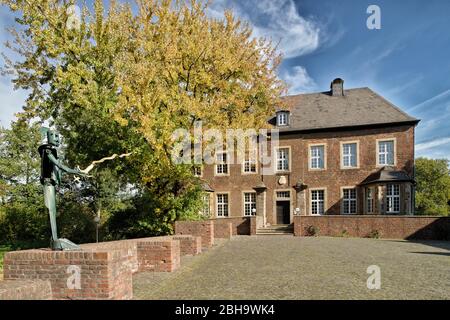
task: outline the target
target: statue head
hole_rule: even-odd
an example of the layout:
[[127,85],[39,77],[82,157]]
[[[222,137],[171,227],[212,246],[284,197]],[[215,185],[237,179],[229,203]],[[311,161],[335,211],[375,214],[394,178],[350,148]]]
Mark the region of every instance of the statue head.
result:
[[48,143],[56,147],[59,147],[60,143],[60,138],[59,134],[55,131],[49,130],[47,133],[47,137]]
[[45,127],[43,127],[42,129],[41,127],[41,132],[47,140],[46,143],[56,147],[59,147],[60,143],[60,138],[59,134],[55,131]]

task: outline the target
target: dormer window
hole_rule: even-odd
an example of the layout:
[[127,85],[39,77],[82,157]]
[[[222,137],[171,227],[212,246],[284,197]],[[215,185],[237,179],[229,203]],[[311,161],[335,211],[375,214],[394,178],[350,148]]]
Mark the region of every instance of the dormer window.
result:
[[277,123],[277,126],[285,126],[289,125],[289,112],[287,111],[280,111],[278,112],[277,113],[276,119]]

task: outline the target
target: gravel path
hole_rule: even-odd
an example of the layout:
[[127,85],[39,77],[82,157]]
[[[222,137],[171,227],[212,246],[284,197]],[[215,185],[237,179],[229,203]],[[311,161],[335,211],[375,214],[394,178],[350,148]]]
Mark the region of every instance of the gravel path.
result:
[[[134,299],[450,299],[450,242],[429,241],[419,242],[410,242],[406,241],[346,238],[275,236],[239,236],[223,242],[201,255],[193,257],[182,257],[182,268],[172,273],[141,273],[134,277]],[[368,265],[378,265],[381,269],[381,290],[367,290],[366,281],[369,276],[366,272]]]

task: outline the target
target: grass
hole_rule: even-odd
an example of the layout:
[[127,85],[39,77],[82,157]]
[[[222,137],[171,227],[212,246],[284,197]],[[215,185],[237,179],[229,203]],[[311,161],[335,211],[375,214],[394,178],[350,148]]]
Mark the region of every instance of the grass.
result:
[[0,246],[0,280],[1,280],[3,273],[3,258],[4,254],[10,250],[10,248],[6,246]]

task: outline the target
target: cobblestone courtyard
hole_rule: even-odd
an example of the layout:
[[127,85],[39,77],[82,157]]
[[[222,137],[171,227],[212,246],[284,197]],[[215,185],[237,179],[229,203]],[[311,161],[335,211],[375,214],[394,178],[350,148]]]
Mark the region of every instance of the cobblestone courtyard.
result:
[[[310,237],[304,238],[288,236],[239,236],[229,240],[220,242],[213,248],[195,257],[187,256],[182,259],[182,267],[174,273],[141,273],[134,277],[134,299],[450,299],[450,242],[429,241],[425,242],[410,242],[406,241],[344,238]],[[366,270],[369,265],[378,265],[381,269],[381,290],[368,290],[366,284],[368,276]]]

